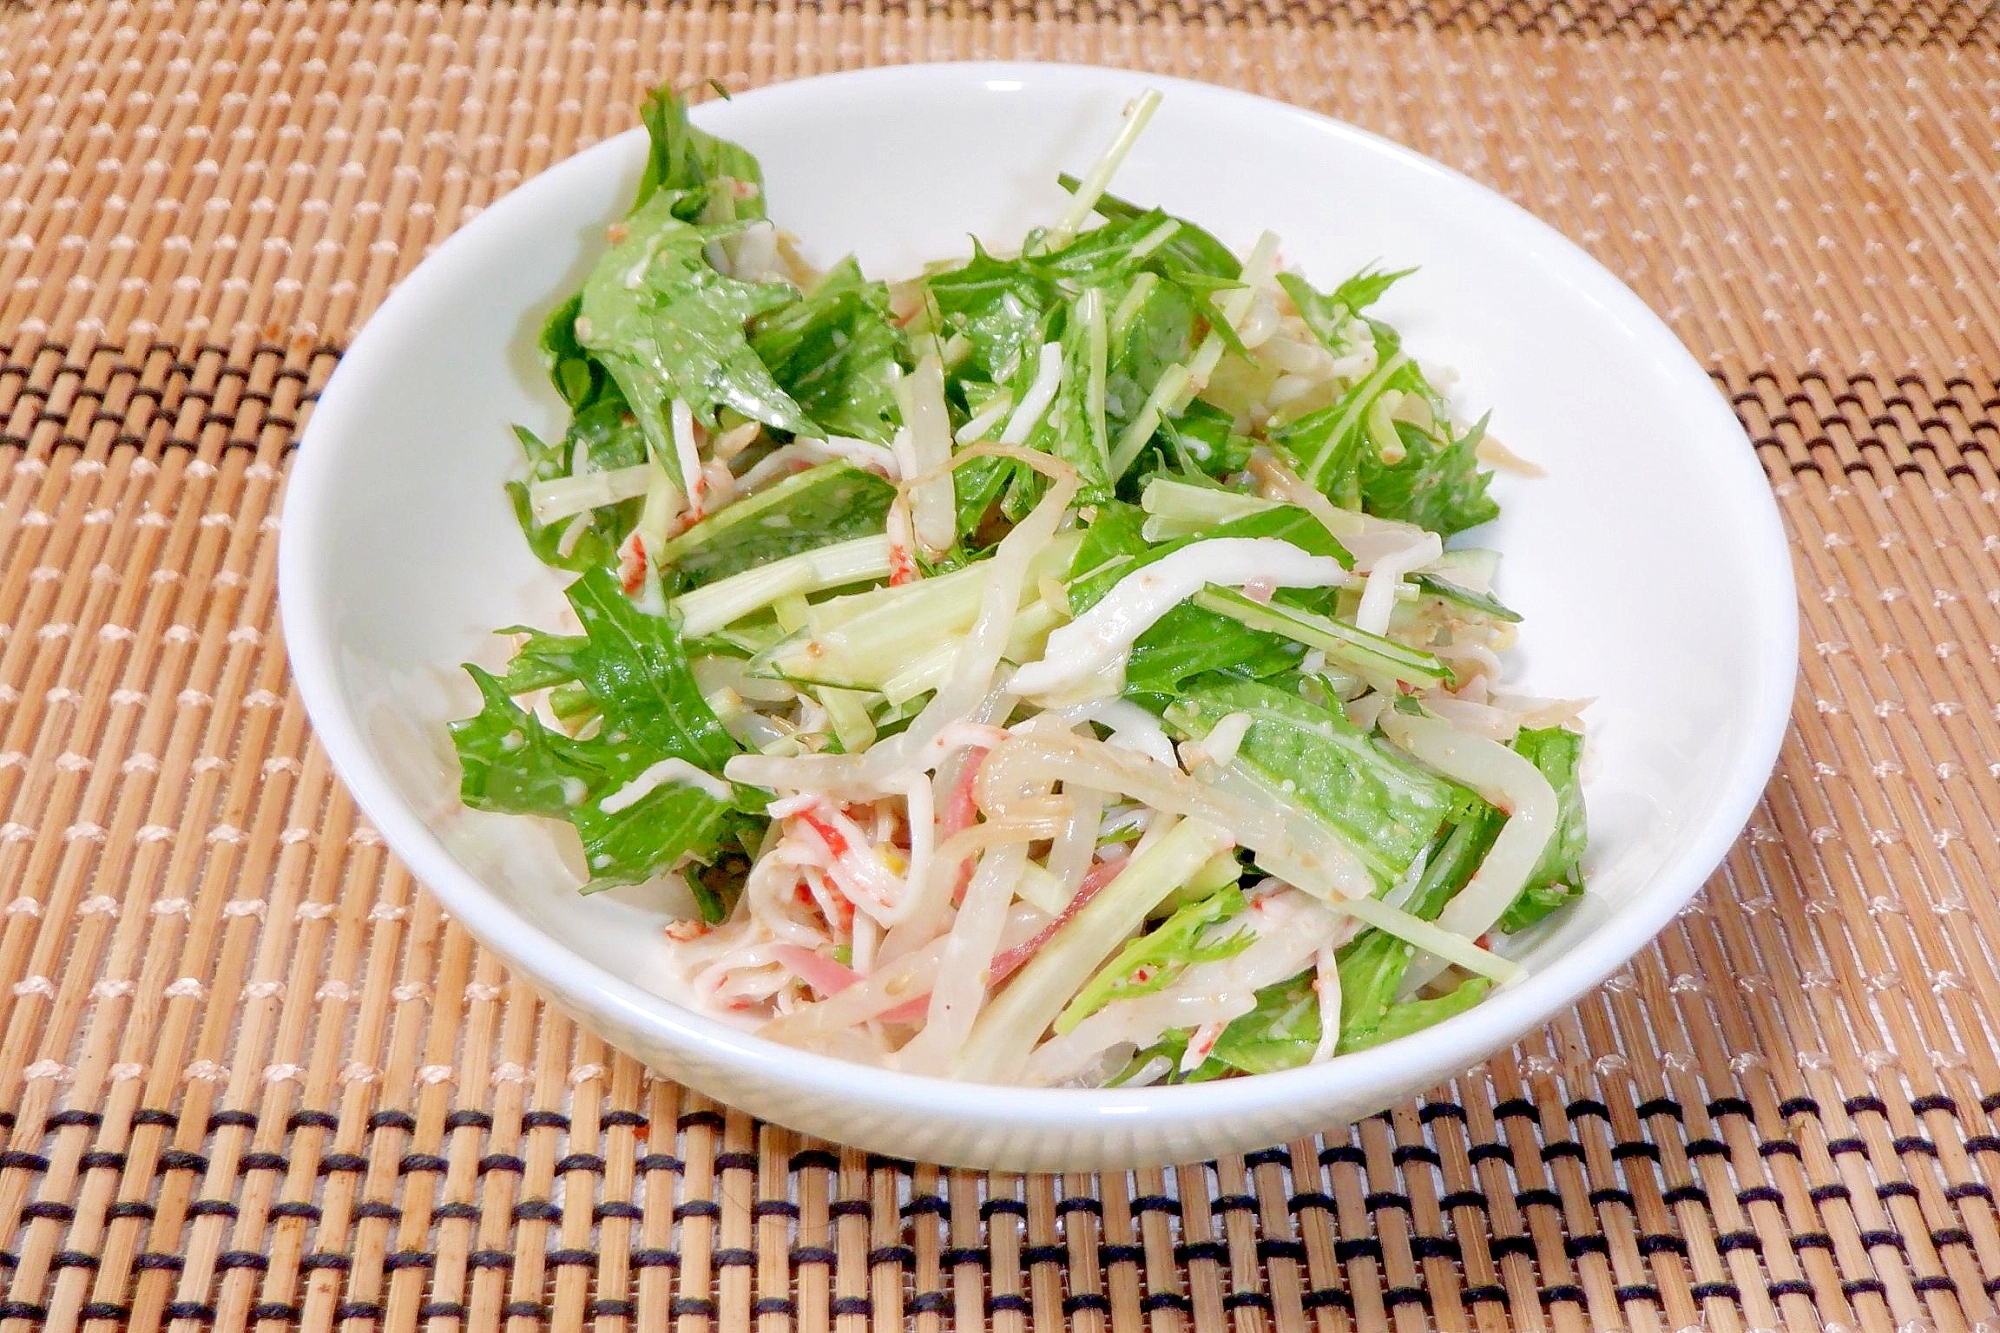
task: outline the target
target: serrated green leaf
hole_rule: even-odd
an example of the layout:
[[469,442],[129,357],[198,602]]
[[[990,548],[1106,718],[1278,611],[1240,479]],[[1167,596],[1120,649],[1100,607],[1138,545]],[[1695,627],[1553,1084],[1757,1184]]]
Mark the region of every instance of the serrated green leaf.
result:
[[674,537],[657,555],[661,568],[677,574],[684,589],[696,587],[808,550],[881,531],[896,488],[883,478],[837,459],[794,475],[727,506]]
[[904,337],[890,319],[887,285],[865,280],[851,257],[834,266],[800,301],[756,320],[749,333],[750,345],[777,383],[824,433],[888,444],[901,420],[892,386],[907,359]]
[[735,226],[710,227],[687,224],[673,214],[674,193],[658,192],[625,222],[626,234],[601,257],[586,280],[576,326],[577,342],[609,370],[657,457],[677,471],[668,415],[670,401],[685,400],[700,420],[711,422],[723,406],[781,431],[812,435],[815,429],[794,400],[779,387],[744,335],[747,322],[798,300],[798,291],[785,283],[742,283],[711,267],[703,247],[737,230]]
[[[568,597],[584,628],[583,635],[532,635],[506,681],[468,666],[482,694],[483,710],[449,728],[461,761],[461,796],[471,808],[559,819],[577,828],[592,875],[588,889],[640,882],[668,870],[685,855],[713,856],[738,805],[687,783],[664,782],[620,809],[606,811],[602,803],[662,759],[680,759],[715,775],[738,748],[699,694],[672,623],[634,608],[608,571],[596,569],[571,584]],[[554,730],[514,701],[513,693],[544,687],[583,692],[599,718],[596,734],[580,739]]]

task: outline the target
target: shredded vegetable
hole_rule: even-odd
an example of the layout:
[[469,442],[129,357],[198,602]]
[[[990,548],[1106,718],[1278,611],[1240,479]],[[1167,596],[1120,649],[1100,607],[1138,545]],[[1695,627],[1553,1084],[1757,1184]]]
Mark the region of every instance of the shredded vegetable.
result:
[[520,431],[529,473],[512,487],[517,515],[538,556],[570,574],[571,631],[521,630],[505,673],[473,672],[482,711],[452,725],[467,806],[546,819],[580,842],[591,890],[651,884],[678,904],[658,957],[662,989],[784,1044],[905,1071],[982,1082],[1087,1085],[1198,1081],[1325,1062],[1443,1022],[1522,975],[1507,946],[1582,895],[1587,844],[1577,702],[1513,693],[1503,679],[1521,619],[1499,599],[1498,556],[1461,538],[1497,514],[1484,464],[1519,462],[1459,415],[1372,306],[1407,273],[1369,269],[1324,292],[1280,262],[1280,238],[1264,232],[1239,254],[1195,223],[1107,192],[1161,99],[1138,98],[1049,225],[889,286],[848,260],[816,275],[767,216],[757,160],[693,127],[679,99],[663,91],[646,108],[654,146],[639,198],[540,340],[573,424],[551,444]]

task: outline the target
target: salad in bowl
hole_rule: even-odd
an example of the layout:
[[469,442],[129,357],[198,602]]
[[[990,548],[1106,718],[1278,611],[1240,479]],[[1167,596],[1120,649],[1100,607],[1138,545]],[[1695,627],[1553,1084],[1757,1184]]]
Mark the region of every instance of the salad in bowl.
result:
[[1510,682],[1505,655],[1525,629],[1476,530],[1497,516],[1490,470],[1535,471],[1454,407],[1448,379],[1372,310],[1405,273],[1371,266],[1324,291],[1290,268],[1269,231],[1239,254],[1189,219],[1113,193],[1116,173],[1160,99],[1136,96],[1092,169],[1061,181],[1068,202],[1015,244],[988,237],[913,274],[869,275],[852,259],[816,268],[772,215],[756,157],[693,126],[680,99],[662,91],[644,107],[650,148],[631,210],[607,226],[580,285],[548,318],[539,346],[570,419],[561,436],[518,432],[528,470],[508,491],[527,544],[567,579],[568,622],[504,627],[515,648],[503,669],[470,668],[482,707],[450,725],[465,805],[571,828],[591,891],[650,884],[680,905],[659,957],[660,993],[781,1044],[886,1069],[983,1083],[1087,1087],[1196,1083],[1307,1066],[1428,1029],[1520,978],[1505,944],[1584,894],[1583,701],[1534,697]]

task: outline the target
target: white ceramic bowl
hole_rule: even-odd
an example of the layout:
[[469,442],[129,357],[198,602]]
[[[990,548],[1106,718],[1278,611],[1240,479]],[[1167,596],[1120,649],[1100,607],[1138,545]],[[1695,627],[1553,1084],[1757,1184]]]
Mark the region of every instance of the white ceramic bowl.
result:
[[967,64],[882,69],[784,84],[697,109],[696,121],[762,156],[772,214],[821,262],[854,251],[872,274],[897,277],[925,260],[965,252],[967,233],[1006,242],[1060,209],[1056,172],[1087,167],[1138,90],[1162,86],[1166,102],[1115,181],[1115,192],[1190,216],[1239,249],[1273,228],[1285,259],[1325,286],[1371,260],[1422,267],[1381,305],[1421,358],[1458,369],[1463,404],[1492,408],[1495,433],[1549,470],[1546,480],[1495,482],[1506,515],[1482,539],[1505,551],[1501,593],[1527,617],[1517,670],[1537,694],[1592,697],[1589,899],[1518,950],[1532,976],[1423,1035],[1301,1071],[1187,1087],[1102,1091],[1001,1089],[884,1073],[768,1044],[660,998],[662,905],[634,892],[580,898],[550,835],[534,821],[463,812],[443,723],[476,707],[457,663],[495,660],[494,626],[557,621],[559,579],[533,560],[510,515],[500,482],[522,470],[510,423],[559,433],[563,416],[532,349],[542,316],[585,271],[606,223],[626,208],[646,150],[639,130],[596,146],[518,188],[457,233],[395,290],[347,353],[316,407],[289,484],[279,565],[283,619],[299,689],[337,770],[386,841],[466,928],[577,1019],[671,1077],[774,1122],[896,1156],[1011,1169],[1108,1169],[1252,1149],[1366,1115],[1451,1076],[1548,1020],[1637,952],[1698,889],[1742,827],[1770,772],[1788,717],[1796,665],[1794,588],[1779,517],[1750,445],[1708,379],[1658,318],[1583,251],[1504,199],[1408,150],[1305,111],[1212,87],[1082,67]]

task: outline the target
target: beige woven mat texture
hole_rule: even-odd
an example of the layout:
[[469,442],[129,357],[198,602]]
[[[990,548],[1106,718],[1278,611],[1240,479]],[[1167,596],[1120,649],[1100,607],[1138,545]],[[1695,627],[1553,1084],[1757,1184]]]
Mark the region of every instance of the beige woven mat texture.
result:
[[[0,1126],[0,1333],[42,1326],[596,1328],[1289,1328],[1996,1329],[2000,978],[1996,978],[2000,490],[2000,18],[1990,4],[1829,0],[1342,2],[825,8],[585,5],[107,2],[0,8]],[[713,75],[735,89],[857,64],[984,55],[1103,61],[1249,87],[1381,130],[1506,192],[1592,250],[1665,315],[1733,399],[1785,508],[1802,587],[1804,675],[1792,735],[1764,805],[1703,898],[1627,969],[1550,1029],[1416,1104],[1268,1152],[1160,1172],[1028,1179],[935,1171],[805,1142],[657,1081],[539,1005],[450,923],[354,817],[289,690],[273,597],[276,522],[290,448],[341,348],[394,280],[482,205],[575,148],[626,127],[647,85]]]

